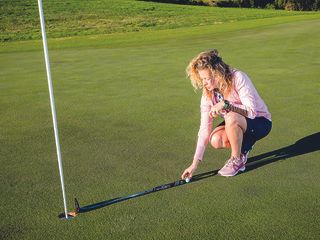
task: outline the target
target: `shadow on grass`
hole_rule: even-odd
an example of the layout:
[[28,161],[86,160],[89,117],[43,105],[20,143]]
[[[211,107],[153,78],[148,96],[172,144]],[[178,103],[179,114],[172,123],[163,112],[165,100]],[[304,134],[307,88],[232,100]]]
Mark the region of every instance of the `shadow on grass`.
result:
[[[273,151],[262,154],[249,158],[246,167],[246,172],[251,171],[258,168],[263,166],[277,161],[282,160],[301,155],[313,152],[320,150],[320,132],[301,138],[293,144]],[[76,198],[75,201],[76,213],[83,213],[91,211],[124,201],[134,198],[153,193],[186,184],[185,180],[178,180],[171,183],[164,184],[151,189],[129,195],[123,197],[119,197],[81,207]],[[194,175],[190,183],[192,183],[217,175],[219,169],[207,172],[196,175]]]
[[140,0],[138,1],[147,2],[151,2],[162,3],[171,4],[188,5],[204,6],[208,6],[212,5],[210,1],[196,0],[197,1],[191,0]]
[[[300,139],[293,144],[276,150],[248,158],[246,166],[246,170],[244,173],[248,172],[261,167],[268,164],[281,160],[284,160],[293,157],[313,152],[320,150],[320,132],[318,132]],[[192,182],[198,181],[218,174],[219,169],[208,172],[196,175],[192,178]]]
[[263,166],[277,161],[282,160],[301,155],[313,152],[320,150],[320,132],[318,132],[300,139],[293,144],[273,151],[252,157],[248,159],[248,163],[246,165],[246,172],[259,168]]

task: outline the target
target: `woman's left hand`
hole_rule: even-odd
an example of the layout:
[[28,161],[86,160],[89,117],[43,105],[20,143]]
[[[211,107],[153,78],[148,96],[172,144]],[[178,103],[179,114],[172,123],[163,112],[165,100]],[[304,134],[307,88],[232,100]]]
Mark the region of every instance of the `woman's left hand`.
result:
[[211,109],[209,113],[209,116],[213,118],[217,117],[224,108],[224,102],[222,101],[218,103],[211,107]]

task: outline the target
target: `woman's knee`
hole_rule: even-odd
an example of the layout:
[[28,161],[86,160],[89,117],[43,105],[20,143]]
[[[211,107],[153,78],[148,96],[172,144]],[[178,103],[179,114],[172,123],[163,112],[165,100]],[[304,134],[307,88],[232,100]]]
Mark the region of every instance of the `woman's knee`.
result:
[[212,146],[213,147],[217,149],[224,148],[229,148],[230,146],[229,140],[228,139],[226,133],[221,131],[221,132],[214,134],[210,137],[210,143]]
[[223,140],[221,136],[222,135],[216,134],[215,133],[212,137],[211,135],[210,142],[212,146],[213,147],[217,149],[222,148],[223,144]]
[[245,132],[247,126],[245,117],[237,113],[231,112],[230,112],[225,116],[225,120],[226,126],[227,128],[238,127],[239,127]]

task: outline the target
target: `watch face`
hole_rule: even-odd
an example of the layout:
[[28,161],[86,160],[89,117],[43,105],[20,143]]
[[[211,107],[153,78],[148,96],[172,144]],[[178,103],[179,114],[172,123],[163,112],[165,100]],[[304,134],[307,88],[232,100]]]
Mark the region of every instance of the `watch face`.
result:
[[224,99],[223,95],[216,91],[214,91],[214,97],[216,101],[216,102],[220,102],[224,100]]

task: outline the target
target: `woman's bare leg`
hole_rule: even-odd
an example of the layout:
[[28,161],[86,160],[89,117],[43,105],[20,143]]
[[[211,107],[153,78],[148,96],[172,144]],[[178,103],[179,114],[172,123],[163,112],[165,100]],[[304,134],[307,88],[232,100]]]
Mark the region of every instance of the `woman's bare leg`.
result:
[[241,153],[241,148],[243,139],[243,135],[246,130],[247,126],[246,120],[245,117],[237,113],[231,112],[229,112],[225,117],[225,132],[231,146],[231,157],[235,157],[239,158]]
[[225,126],[223,125],[215,128],[213,132],[211,134],[210,138],[210,142],[212,146],[213,147],[217,149],[222,148],[230,148],[230,144],[226,133],[225,130]]

